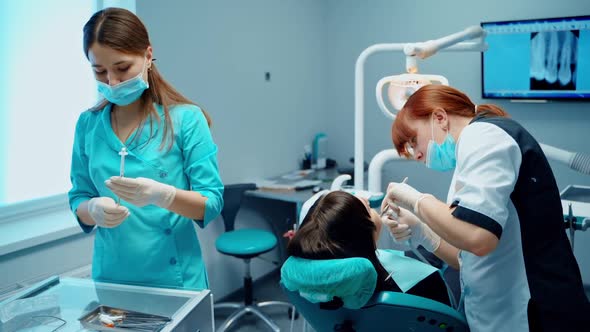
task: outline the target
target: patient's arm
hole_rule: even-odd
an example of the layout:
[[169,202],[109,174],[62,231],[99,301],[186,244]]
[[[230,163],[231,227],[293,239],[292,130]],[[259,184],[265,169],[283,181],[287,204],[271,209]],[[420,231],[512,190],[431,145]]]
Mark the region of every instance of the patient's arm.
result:
[[458,256],[459,250],[441,238],[440,244],[438,248],[434,253],[436,256],[444,261],[450,266],[458,270],[459,268]]

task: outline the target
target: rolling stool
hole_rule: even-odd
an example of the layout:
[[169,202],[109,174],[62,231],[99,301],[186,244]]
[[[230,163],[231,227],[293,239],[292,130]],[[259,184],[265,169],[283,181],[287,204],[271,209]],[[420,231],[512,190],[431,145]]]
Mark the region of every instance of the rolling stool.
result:
[[226,185],[224,189],[224,207],[221,213],[224,221],[225,228],[225,232],[217,238],[215,245],[217,250],[223,254],[243,259],[245,264],[244,287],[244,303],[232,302],[228,302],[215,304],[214,309],[232,308],[236,309],[217,330],[220,332],[228,329],[241,317],[247,313],[251,313],[257,316],[274,331],[280,331],[279,327],[269,318],[260,311],[259,308],[271,306],[284,306],[289,309],[291,315],[295,312],[295,308],[289,303],[280,301],[269,301],[254,303],[253,298],[253,286],[250,271],[250,260],[259,255],[270,251],[276,247],[277,243],[277,238],[270,232],[259,229],[244,229],[234,230],[235,219],[241,204],[243,193],[248,190],[256,190],[256,184],[235,184],[231,185]]

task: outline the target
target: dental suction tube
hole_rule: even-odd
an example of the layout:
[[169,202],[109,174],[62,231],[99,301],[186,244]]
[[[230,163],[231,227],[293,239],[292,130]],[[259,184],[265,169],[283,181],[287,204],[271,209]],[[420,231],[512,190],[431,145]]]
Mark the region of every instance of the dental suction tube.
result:
[[572,152],[554,147],[552,146],[540,143],[540,145],[547,158],[556,161],[560,162],[566,165],[570,168],[584,174],[590,175],[590,155],[584,153],[576,152]]
[[575,153],[572,161],[570,167],[571,168],[582,173],[590,175],[590,155],[577,152],[578,153]]

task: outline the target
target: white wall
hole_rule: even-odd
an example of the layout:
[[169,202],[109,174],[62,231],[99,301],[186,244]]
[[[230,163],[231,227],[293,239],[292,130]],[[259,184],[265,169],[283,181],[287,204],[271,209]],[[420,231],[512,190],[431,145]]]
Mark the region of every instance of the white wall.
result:
[[[212,131],[219,148],[219,163],[223,182],[231,183],[280,174],[296,168],[303,153],[303,146],[311,142],[314,134],[321,129],[326,115],[327,67],[324,20],[326,15],[324,1],[306,0],[275,1],[271,0],[250,0],[154,1],[138,1],[137,12],[148,27],[158,65],[164,76],[183,93],[209,111],[214,121]],[[265,82],[265,72],[271,72],[271,82]]]

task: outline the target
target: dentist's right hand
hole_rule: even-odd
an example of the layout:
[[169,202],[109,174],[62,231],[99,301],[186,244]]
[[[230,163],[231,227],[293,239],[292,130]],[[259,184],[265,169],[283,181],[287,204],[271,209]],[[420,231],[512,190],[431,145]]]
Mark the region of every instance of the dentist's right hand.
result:
[[425,194],[420,192],[405,182],[406,178],[402,183],[391,182],[388,186],[386,197],[383,199],[381,209],[383,210],[388,205],[396,205],[410,210],[417,214],[419,209],[419,204],[424,198],[433,196],[429,194]]
[[397,214],[397,218],[386,213],[382,218],[382,223],[388,226],[396,242],[403,243],[407,240],[411,239],[411,245],[415,247],[421,245],[430,252],[435,252],[440,245],[441,238],[429,228],[429,226],[422,222],[418,217],[408,210],[400,207],[390,205],[390,209]]
[[129,210],[125,206],[119,205],[110,197],[96,197],[88,200],[88,212],[90,216],[95,222],[97,226],[107,228],[114,228],[121,224],[130,214]]

